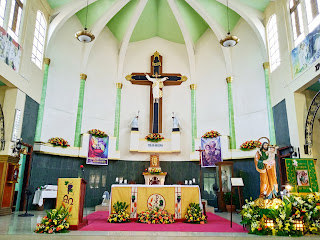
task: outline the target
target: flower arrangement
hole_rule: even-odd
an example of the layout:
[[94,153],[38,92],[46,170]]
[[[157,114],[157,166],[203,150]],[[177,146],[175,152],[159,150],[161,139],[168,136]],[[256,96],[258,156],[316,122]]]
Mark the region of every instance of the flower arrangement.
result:
[[37,224],[37,226],[35,232],[38,233],[50,233],[48,234],[55,233],[63,233],[68,232],[69,224],[67,220],[72,209],[72,205],[69,209],[65,207],[64,203],[62,203],[62,206],[58,209],[53,209],[48,212],[47,210],[47,215],[43,217],[41,222]]
[[159,168],[152,168],[147,171],[152,174],[157,174],[161,173],[161,169]]
[[67,141],[62,138],[56,137],[52,138],[51,137],[48,141],[48,143],[49,143],[55,146],[68,147],[70,146]]
[[221,134],[219,132],[211,130],[211,131],[205,133],[202,137],[203,138],[215,138],[219,136],[221,136]]
[[88,131],[88,133],[96,137],[103,138],[108,136],[105,132],[98,129],[92,129]]
[[[279,199],[268,200],[260,199],[253,201],[246,200],[246,202],[241,213],[243,219],[241,223],[249,226],[249,233],[260,235],[296,236],[301,236],[306,233],[313,234],[320,234],[320,193],[311,193],[305,196],[298,196],[292,195],[289,197],[284,197],[282,201]],[[269,224],[272,220],[273,224]]]
[[243,151],[250,150],[260,147],[262,143],[259,141],[249,140],[251,141],[247,141],[241,144],[240,149],[241,150]]
[[163,136],[158,133],[152,133],[148,135],[144,138],[148,141],[157,142],[163,140],[164,138]]
[[114,212],[109,216],[107,221],[110,223],[125,223],[130,222],[129,215],[130,214],[126,213],[126,209],[127,209],[129,205],[125,202],[121,202],[117,201],[117,202],[113,204]]
[[199,204],[195,203],[190,203],[187,209],[187,212],[185,216],[186,221],[184,222],[188,223],[192,223],[203,224],[207,223],[207,217],[204,215],[203,214]]
[[160,210],[159,208],[155,208],[155,209],[145,211],[138,214],[138,218],[137,222],[139,223],[156,224],[168,224],[173,223],[175,222],[174,217],[171,213],[169,213],[165,210]]

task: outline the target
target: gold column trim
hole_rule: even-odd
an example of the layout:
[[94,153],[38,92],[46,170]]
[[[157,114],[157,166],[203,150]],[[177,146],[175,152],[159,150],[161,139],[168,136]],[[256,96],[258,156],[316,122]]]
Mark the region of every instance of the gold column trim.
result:
[[43,64],[50,65],[51,60],[49,59],[51,58],[44,58],[43,62],[45,63]]
[[135,80],[131,78],[133,77],[132,76],[134,75],[128,75],[124,78],[128,81]]
[[177,80],[183,82],[187,81],[188,77],[184,76],[181,76],[181,80]]
[[231,77],[227,77],[226,80],[227,83],[232,83],[233,79],[233,77],[229,76]]
[[121,89],[122,89],[123,85],[123,84],[118,82],[117,84],[116,82],[116,88]]
[[82,80],[86,80],[87,79],[87,75],[83,73],[80,74],[80,79]]
[[265,69],[269,69],[270,66],[269,62],[264,62],[263,65],[264,70]]
[[191,84],[190,87],[191,90],[196,90],[197,88],[197,84]]

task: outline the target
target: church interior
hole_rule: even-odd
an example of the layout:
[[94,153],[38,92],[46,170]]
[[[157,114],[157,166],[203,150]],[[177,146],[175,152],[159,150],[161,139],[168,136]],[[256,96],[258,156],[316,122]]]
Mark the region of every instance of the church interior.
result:
[[320,0],[0,0],[0,239],[41,239],[51,234],[52,239],[202,239],[241,239],[273,235],[278,239],[289,236],[313,238],[320,233],[320,111]]

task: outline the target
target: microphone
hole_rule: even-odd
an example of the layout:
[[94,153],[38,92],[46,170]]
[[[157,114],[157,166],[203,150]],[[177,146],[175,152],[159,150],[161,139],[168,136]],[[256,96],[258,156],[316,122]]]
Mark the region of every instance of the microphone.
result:
[[84,166],[82,165],[80,165],[81,171],[82,171],[83,179],[85,180],[84,170]]

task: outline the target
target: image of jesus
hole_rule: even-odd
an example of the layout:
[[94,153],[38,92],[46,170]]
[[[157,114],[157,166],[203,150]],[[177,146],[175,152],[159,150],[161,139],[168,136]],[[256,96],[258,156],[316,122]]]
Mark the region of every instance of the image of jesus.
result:
[[162,97],[162,92],[161,88],[163,87],[163,82],[169,79],[167,78],[169,77],[165,77],[160,79],[158,73],[156,72],[154,76],[155,76],[155,78],[151,78],[146,72],[145,74],[147,79],[153,83],[152,86],[152,90],[154,103],[158,103],[160,98]]

